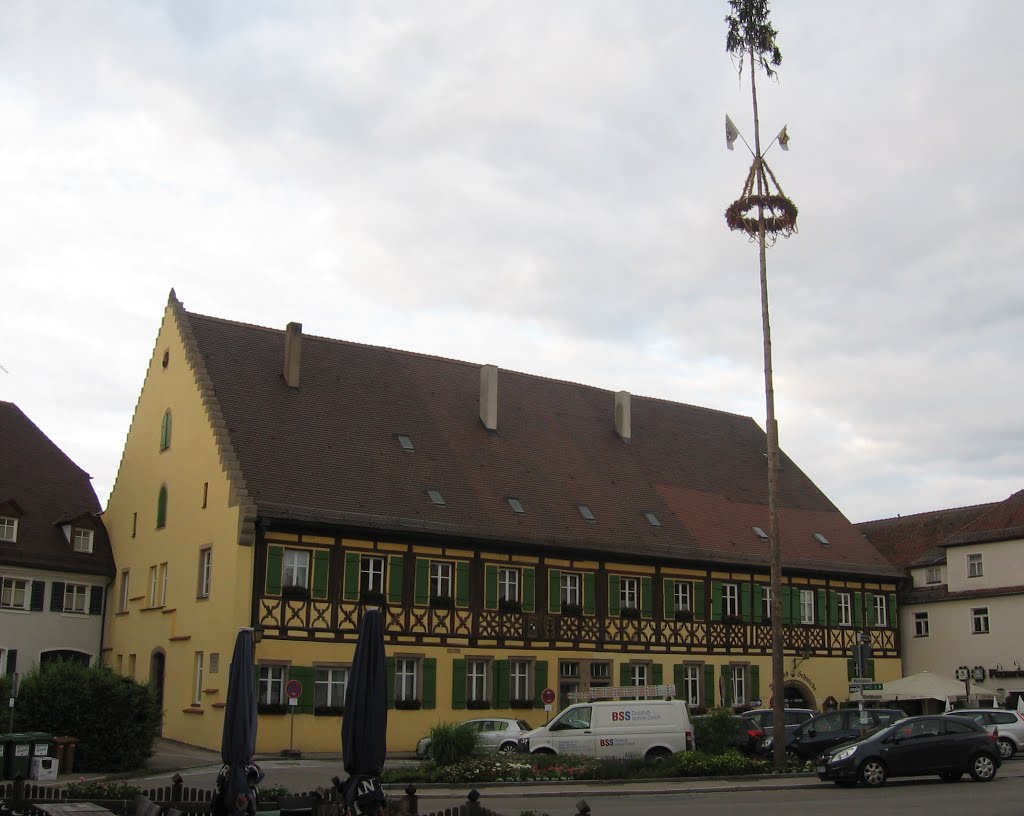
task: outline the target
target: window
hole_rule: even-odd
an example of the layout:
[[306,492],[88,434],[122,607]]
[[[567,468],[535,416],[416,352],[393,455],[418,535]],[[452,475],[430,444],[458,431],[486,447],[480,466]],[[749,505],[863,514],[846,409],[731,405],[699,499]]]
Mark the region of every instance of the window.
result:
[[285,665],[260,665],[258,670],[259,674],[258,691],[258,703],[262,705],[283,705],[285,701],[284,689],[285,681]]
[[927,584],[937,584],[941,583],[941,567],[930,567],[926,569],[926,575],[925,580]]
[[772,603],[771,586],[762,586],[762,618],[767,621],[771,619],[772,611]]
[[431,596],[435,598],[449,599],[453,597],[453,564],[450,562],[432,561],[430,565],[430,588]]
[[690,582],[682,581],[675,581],[673,587],[673,608],[675,612],[692,612],[692,587]]
[[518,569],[505,567],[499,567],[498,572],[498,596],[499,602],[503,601],[508,602],[519,602],[520,598],[520,573]]
[[971,608],[972,628],[972,633],[977,634],[986,634],[990,632],[988,607]]
[[524,701],[532,699],[529,681],[530,673],[530,662],[523,660],[510,660],[509,666],[510,682],[510,699],[520,701]]
[[154,565],[149,568],[149,582],[150,586],[149,597],[149,607],[156,607],[158,604],[158,569],[156,565]]
[[11,609],[28,609],[30,597],[28,579],[3,578],[0,590],[0,607]]
[[563,677],[576,678],[580,677],[580,668],[578,662],[561,662],[560,667],[560,676]]
[[121,582],[119,602],[119,612],[128,612],[129,596],[129,570],[126,569],[121,571]]
[[64,588],[63,611],[69,613],[86,613],[88,610],[88,587],[85,585],[67,583]]
[[634,577],[621,577],[619,585],[619,600],[621,609],[639,609],[639,580]]
[[137,532],[137,521],[138,513],[133,511],[132,518],[132,522],[131,537],[135,539]]
[[968,577],[981,577],[983,574],[982,554],[969,554],[967,557],[968,573]]
[[521,500],[515,497],[509,497],[507,500],[509,505],[514,512],[520,514],[525,513],[525,510]]
[[683,698],[691,706],[695,706],[700,705],[701,701],[700,693],[701,689],[701,676],[703,672],[703,667],[698,664],[684,664],[682,672],[683,678]]
[[480,659],[467,659],[466,664],[467,702],[472,703],[484,703],[488,701],[487,690],[489,688],[488,675],[489,661]]
[[722,584],[722,601],[723,605],[722,609],[723,613],[726,617],[738,617],[740,614],[738,585],[731,583]]
[[649,523],[654,527],[661,527],[662,525],[659,519],[654,513],[650,512],[645,512],[644,514]]
[[838,592],[838,625],[843,626],[852,626],[852,603],[851,594],[847,592]]
[[418,660],[414,658],[395,658],[395,702],[412,701],[418,699],[417,695],[418,687]]
[[398,434],[397,439],[403,451],[410,453],[414,452],[414,445],[411,439],[408,435]]
[[732,696],[731,699],[733,706],[738,706],[746,704],[746,666],[741,666],[735,665],[729,667],[729,671]]
[[349,669],[345,667],[329,668],[324,667],[315,669],[314,702],[315,707],[321,707],[340,708],[344,706],[349,674]]
[[166,526],[168,495],[167,486],[161,485],[158,495],[158,501],[156,525],[157,529],[161,529]]
[[649,685],[648,664],[642,663],[632,663],[629,667],[629,685],[640,687]]
[[593,662],[591,665],[591,680],[604,681],[611,681],[611,662]]
[[385,589],[384,583],[385,565],[385,559],[380,556],[363,555],[360,560],[360,590],[365,593],[370,592],[383,593]]
[[0,516],[0,541],[7,542],[16,542],[17,538],[17,533],[18,519],[13,517],[5,516]]
[[170,409],[167,409],[163,417],[161,426],[160,449],[162,451],[170,447],[172,423],[171,413]]
[[874,618],[876,627],[886,627],[888,620],[888,615],[887,600],[885,596],[880,594],[873,595]]
[[309,550],[290,549],[286,548],[283,553],[283,562],[282,583],[283,587],[295,587],[303,589],[308,589],[309,577],[310,554]]
[[915,637],[929,637],[929,620],[927,612],[915,612],[914,617]]
[[210,594],[212,563],[212,548],[207,547],[200,550],[199,557],[199,566],[197,598],[208,598]]
[[159,564],[159,572],[160,576],[159,587],[159,606],[166,606],[168,579],[168,566],[167,562]]
[[80,528],[73,528],[72,533],[72,543],[74,552],[92,553],[93,549],[94,531]]
[[814,606],[815,596],[814,590],[808,589],[800,589],[800,604],[801,624],[815,624],[815,610]]
[[581,588],[582,578],[579,573],[562,572],[560,578],[560,596],[562,605],[575,605],[579,606],[581,603]]
[[594,515],[592,511],[588,505],[582,504],[577,505],[579,513],[586,521],[592,522],[596,520]]
[[201,508],[206,509],[208,505],[208,499],[209,485],[208,481],[203,483],[202,499]]
[[195,652],[194,675],[194,688],[192,706],[200,706],[202,701],[202,694],[204,682],[204,652]]
[[428,489],[427,492],[429,497],[433,504],[438,505],[445,505],[445,501],[442,495],[439,490],[435,489]]

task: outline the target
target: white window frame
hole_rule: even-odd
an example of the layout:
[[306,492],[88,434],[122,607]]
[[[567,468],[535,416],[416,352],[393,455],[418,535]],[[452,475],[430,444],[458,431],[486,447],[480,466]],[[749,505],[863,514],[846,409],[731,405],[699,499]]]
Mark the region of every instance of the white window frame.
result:
[[168,562],[162,562],[159,566],[160,579],[159,592],[159,606],[166,606],[167,599],[168,579]]
[[801,624],[815,624],[815,591],[812,589],[800,589],[800,600]]
[[200,651],[195,652],[194,673],[194,692],[192,706],[201,706],[204,681],[204,653]]
[[149,583],[150,587],[149,596],[149,607],[153,608],[158,606],[158,569],[157,565],[151,565],[149,569]]
[[[644,687],[649,685],[649,663],[629,663],[629,685],[636,687]],[[641,699],[638,694],[634,699]]]
[[722,613],[723,617],[740,617],[739,587],[736,583],[722,583]]
[[212,571],[212,547],[205,547],[200,550],[199,557],[199,569],[197,595],[198,598],[209,598],[211,585]]
[[683,665],[683,699],[691,706],[697,706],[702,704],[702,680],[704,672],[704,664],[687,663]]
[[981,607],[971,608],[971,628],[972,634],[989,634],[991,631],[990,624],[989,607]]
[[75,552],[88,553],[92,553],[94,544],[94,531],[89,529],[74,527],[72,530],[72,547]]
[[838,625],[843,626],[853,626],[852,592],[837,592],[838,608]]
[[374,592],[383,594],[385,590],[385,581],[386,559],[379,555],[362,555],[360,559],[360,592]]
[[886,627],[888,624],[888,606],[886,596],[882,594],[875,594],[873,598],[875,627]]
[[18,518],[10,516],[0,516],[0,542],[13,543],[17,543]]
[[520,571],[518,568],[506,567],[498,567],[498,596],[499,602],[504,601],[508,603],[515,603],[520,601]]
[[730,681],[732,693],[732,706],[741,706],[746,704],[746,680],[747,666],[743,665],[732,665],[730,668]]
[[467,658],[466,663],[466,696],[467,702],[485,703],[489,700],[490,678],[490,661],[483,658]]
[[772,605],[771,586],[762,586],[762,614],[764,620],[770,620],[772,613]]
[[[27,579],[3,577],[0,581],[0,608],[19,610],[29,610],[31,601],[31,582]],[[20,595],[20,604],[18,601]]]
[[915,637],[930,637],[930,632],[929,615],[927,611],[922,612],[915,612],[914,617]]
[[419,689],[420,659],[413,657],[395,657],[395,679],[394,698],[396,702],[410,701],[419,699],[418,695]]
[[983,562],[983,557],[981,553],[973,553],[967,555],[967,578],[981,577],[984,575]]
[[925,583],[930,585],[935,584],[941,584],[941,567],[935,566],[926,568],[925,573]]
[[349,667],[315,666],[314,695],[314,706],[333,707],[344,707],[345,699],[349,678]]
[[449,561],[430,561],[430,592],[432,597],[450,599],[454,597],[454,564]]
[[297,587],[303,589],[309,588],[311,554],[309,550],[290,548],[285,548],[283,552],[282,567],[282,587]]
[[88,613],[89,586],[82,584],[66,583],[64,589],[64,593],[62,609],[64,613],[84,614]]
[[281,664],[259,664],[258,669],[258,703],[266,705],[282,705],[285,701],[285,682],[286,666]]
[[121,572],[121,584],[119,600],[119,612],[127,612],[129,607],[129,602],[130,594],[129,590],[130,584],[130,569],[123,569]]
[[560,597],[562,605],[582,605],[582,574],[573,572],[562,572],[560,578]]
[[639,609],[640,582],[638,578],[631,576],[621,576],[619,584],[619,593],[620,609]]
[[510,693],[510,700],[529,700],[533,697],[530,685],[532,661],[511,659],[509,663]]
[[687,581],[675,580],[673,587],[673,608],[675,612],[693,612],[692,605],[692,584]]

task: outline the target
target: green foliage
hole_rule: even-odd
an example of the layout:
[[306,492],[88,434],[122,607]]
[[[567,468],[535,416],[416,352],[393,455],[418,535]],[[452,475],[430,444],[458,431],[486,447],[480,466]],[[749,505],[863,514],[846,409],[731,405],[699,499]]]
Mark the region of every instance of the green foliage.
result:
[[0,700],[3,704],[2,708],[6,708],[11,693],[12,679],[11,675],[0,676]]
[[259,798],[261,802],[265,802],[276,801],[283,797],[287,797],[291,795],[289,789],[279,785],[273,786],[261,786],[259,789]]
[[782,60],[782,55],[774,39],[778,32],[773,28],[769,20],[769,0],[728,0],[731,12],[725,19],[728,26],[726,51],[738,59],[741,71],[744,58],[750,57],[756,65],[761,65],[769,77],[773,77]]
[[719,754],[710,754],[703,751],[682,752],[674,755],[672,765],[676,776],[721,776],[771,773],[771,766],[767,762],[748,758],[733,749]]
[[476,730],[463,728],[453,723],[441,723],[432,727],[429,733],[430,743],[427,750],[427,756],[437,765],[442,767],[451,765],[466,759],[472,755],[478,748],[478,734]]
[[736,722],[731,710],[727,708],[715,708],[709,713],[694,722],[694,738],[696,746],[704,753],[720,755],[732,747],[736,730]]
[[78,737],[75,761],[77,770],[88,771],[122,772],[139,768],[150,755],[161,721],[161,713],[154,690],[101,666],[84,666],[76,662],[57,661],[36,667],[22,678],[15,713],[15,729],[19,731],[38,731],[60,736]]
[[80,781],[78,782],[71,782],[66,785],[69,798],[74,799],[105,800],[130,800],[142,792],[138,787],[124,782],[116,781]]

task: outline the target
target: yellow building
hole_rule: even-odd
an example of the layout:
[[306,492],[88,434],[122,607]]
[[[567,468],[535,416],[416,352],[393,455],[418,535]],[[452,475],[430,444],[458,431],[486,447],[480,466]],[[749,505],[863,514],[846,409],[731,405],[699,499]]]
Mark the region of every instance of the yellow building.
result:
[[[171,292],[105,516],[119,573],[103,654],[117,671],[157,684],[165,710],[164,736],[195,745],[219,746],[229,655],[238,626],[256,626],[260,702],[259,751],[340,749],[340,710],[361,612],[368,603],[384,605],[389,678],[388,750],[410,750],[431,724],[490,714],[543,723],[549,716],[539,698],[550,687],[563,703],[571,692],[604,687],[669,684],[694,706],[768,704],[771,694],[765,435],[749,417],[401,351],[302,335],[301,325],[275,330],[189,313]],[[796,465],[783,455],[780,483],[787,702],[814,707],[848,699],[851,649],[860,633],[872,642],[877,680],[901,677],[895,590],[900,573],[883,559]],[[285,687],[296,679],[302,690],[290,706]]]

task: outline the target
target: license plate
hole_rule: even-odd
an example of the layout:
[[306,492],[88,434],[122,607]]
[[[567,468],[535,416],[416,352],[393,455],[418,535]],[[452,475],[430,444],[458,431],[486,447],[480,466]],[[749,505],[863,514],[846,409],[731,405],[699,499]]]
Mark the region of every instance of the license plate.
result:
[[827,769],[825,765],[818,765],[816,768],[816,772],[820,774],[826,772]]

